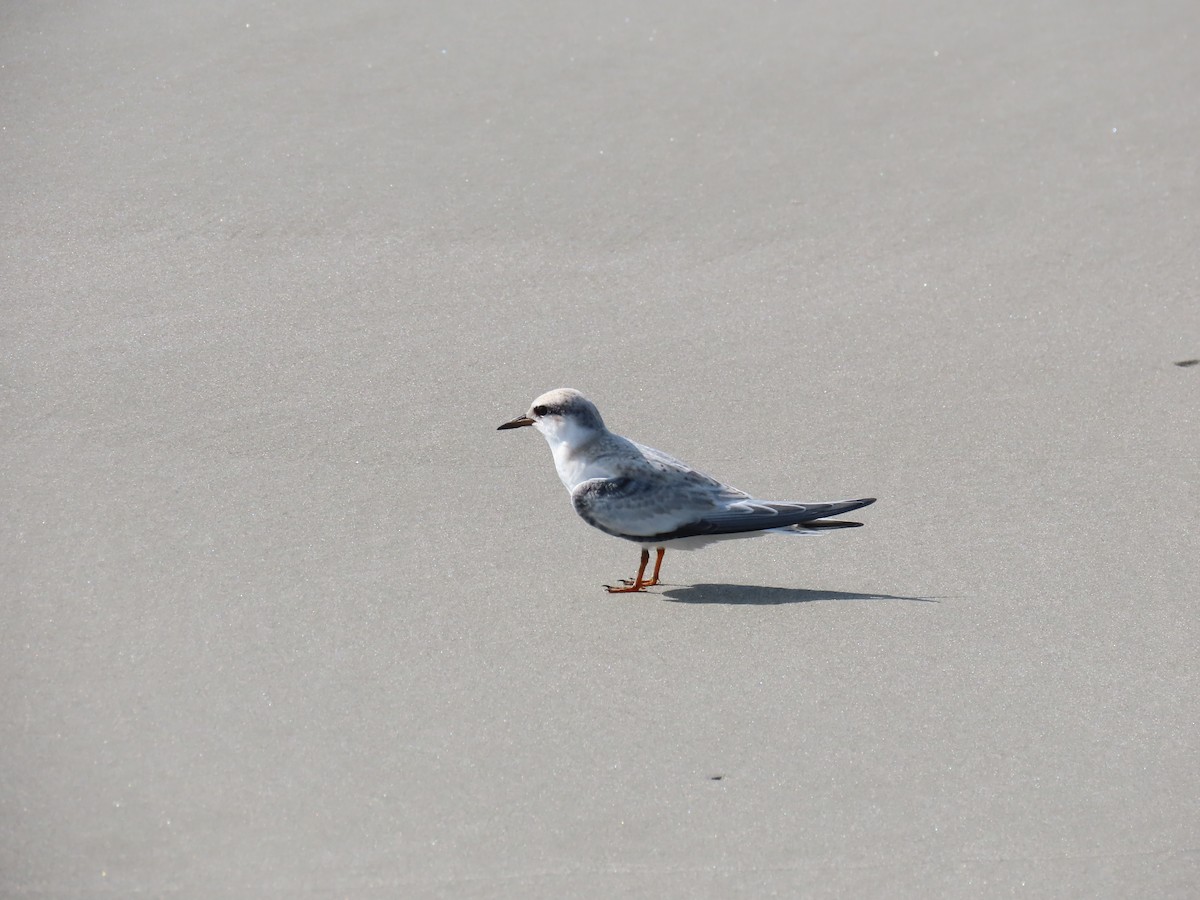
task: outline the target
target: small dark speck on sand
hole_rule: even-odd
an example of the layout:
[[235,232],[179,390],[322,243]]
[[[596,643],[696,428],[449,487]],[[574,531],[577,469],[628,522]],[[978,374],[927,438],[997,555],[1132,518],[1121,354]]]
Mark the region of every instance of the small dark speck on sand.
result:
[[723,780],[724,776],[725,775],[715,775],[710,777],[710,780],[715,781],[719,781]]
[[1189,359],[1187,360],[1179,361],[1174,364],[1179,367],[1189,367],[1194,366],[1200,364],[1200,359]]

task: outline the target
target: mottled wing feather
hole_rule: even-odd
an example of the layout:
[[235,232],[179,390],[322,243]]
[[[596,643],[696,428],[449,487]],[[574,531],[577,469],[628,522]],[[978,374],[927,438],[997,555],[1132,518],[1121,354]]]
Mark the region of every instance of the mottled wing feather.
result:
[[632,476],[592,479],[577,486],[572,493],[572,502],[578,514],[591,525],[611,535],[638,541],[665,540],[695,536],[729,534],[785,527],[858,509],[874,501],[870,499],[825,503],[799,503],[760,501],[689,469],[663,483],[655,478]]
[[591,525],[609,534],[634,540],[644,540],[680,528],[720,509],[717,499],[720,495],[708,482],[672,481],[667,491],[657,479],[635,476],[597,478],[581,483],[572,492],[572,502],[577,513]]
[[748,497],[744,492],[723,483],[701,471],[694,469],[683,462],[657,449],[630,441],[650,464],[656,468],[670,470],[678,474],[687,480],[722,489],[733,495]]

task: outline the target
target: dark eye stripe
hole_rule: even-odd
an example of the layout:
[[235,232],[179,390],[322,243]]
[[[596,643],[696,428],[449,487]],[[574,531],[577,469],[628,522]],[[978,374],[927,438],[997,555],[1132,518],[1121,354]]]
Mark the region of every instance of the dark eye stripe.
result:
[[534,415],[539,417],[544,416],[548,413],[548,409],[545,405],[534,406],[533,411]]

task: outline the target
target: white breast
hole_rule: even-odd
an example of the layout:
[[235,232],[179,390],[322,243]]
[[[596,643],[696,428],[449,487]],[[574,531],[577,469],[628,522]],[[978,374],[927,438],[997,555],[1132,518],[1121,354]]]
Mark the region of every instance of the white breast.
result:
[[608,466],[589,459],[583,454],[575,454],[567,443],[550,443],[557,472],[566,489],[570,492],[581,483],[596,477],[613,477],[613,473]]
[[612,460],[602,454],[598,460],[593,453],[578,452],[578,448],[585,447],[597,436],[596,431],[579,427],[573,420],[565,420],[558,423],[556,428],[543,427],[539,421],[538,428],[546,439],[551,450],[560,479],[569,492],[585,481],[599,477],[616,477],[611,465]]

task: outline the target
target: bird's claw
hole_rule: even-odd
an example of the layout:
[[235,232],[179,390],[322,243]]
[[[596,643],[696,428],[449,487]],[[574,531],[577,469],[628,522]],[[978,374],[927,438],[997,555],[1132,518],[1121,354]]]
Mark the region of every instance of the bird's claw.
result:
[[622,580],[622,583],[627,586],[620,587],[611,585],[603,585],[608,593],[620,593],[645,592],[645,583],[640,584],[626,580]]

